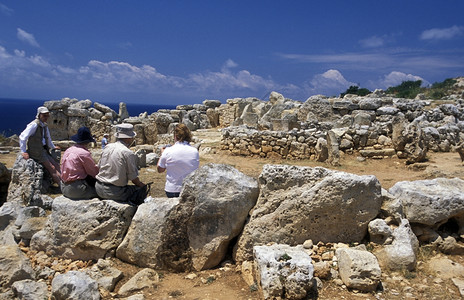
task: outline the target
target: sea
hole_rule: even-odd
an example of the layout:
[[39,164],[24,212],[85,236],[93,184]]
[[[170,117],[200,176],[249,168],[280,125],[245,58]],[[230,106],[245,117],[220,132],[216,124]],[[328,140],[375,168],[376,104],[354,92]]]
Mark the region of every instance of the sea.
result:
[[[38,107],[43,105],[46,100],[28,99],[22,99],[0,98],[0,134],[7,137],[15,134],[18,135],[25,129],[28,123],[35,119]],[[138,104],[125,102],[130,116],[137,116],[141,113],[146,112],[150,114],[159,110],[160,109],[175,109],[176,105],[170,105]],[[98,102],[114,109],[118,114],[119,110],[119,103],[110,103]]]

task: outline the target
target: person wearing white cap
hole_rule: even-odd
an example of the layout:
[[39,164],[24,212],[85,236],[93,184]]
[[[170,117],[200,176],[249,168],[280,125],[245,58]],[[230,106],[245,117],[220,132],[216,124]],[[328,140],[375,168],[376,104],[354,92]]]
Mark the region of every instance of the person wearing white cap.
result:
[[60,182],[60,164],[50,155],[49,151],[55,149],[60,149],[53,144],[48,127],[46,123],[50,115],[49,111],[46,107],[42,106],[37,109],[36,119],[29,123],[24,131],[20,134],[19,139],[20,148],[23,158],[27,160],[27,159],[31,158],[42,164],[48,171],[52,177],[53,181],[59,186]]
[[[145,184],[139,180],[135,153],[129,149],[135,138],[136,134],[133,130],[133,125],[129,124],[120,124],[116,126],[116,133],[114,134],[117,139],[116,143],[110,143],[104,148],[98,165],[99,169],[99,173],[96,177],[97,181],[95,186],[98,196],[103,199],[110,199],[119,202],[128,202],[139,189],[145,187]],[[135,185],[129,185],[129,180]]]

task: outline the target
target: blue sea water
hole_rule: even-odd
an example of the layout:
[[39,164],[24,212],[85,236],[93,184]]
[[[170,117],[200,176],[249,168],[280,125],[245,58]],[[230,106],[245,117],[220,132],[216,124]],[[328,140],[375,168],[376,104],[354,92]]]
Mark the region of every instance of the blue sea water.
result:
[[[0,98],[0,134],[8,137],[14,134],[18,135],[25,129],[27,124],[35,118],[38,107],[43,105],[46,100],[18,99]],[[131,104],[126,102],[128,112],[130,116],[137,116],[141,113],[146,112],[150,114],[159,110],[160,109],[173,109],[177,106],[169,105],[137,104]],[[117,112],[119,112],[119,103],[101,103],[111,108]]]

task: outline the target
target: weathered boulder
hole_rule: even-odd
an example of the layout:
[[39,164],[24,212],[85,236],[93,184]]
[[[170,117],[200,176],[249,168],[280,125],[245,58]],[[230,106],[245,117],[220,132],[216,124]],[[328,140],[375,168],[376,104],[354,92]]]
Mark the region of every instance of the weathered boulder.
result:
[[18,155],[14,164],[12,171],[12,178],[8,190],[7,201],[17,202],[21,205],[30,206],[35,206],[48,207],[49,204],[41,194],[46,192],[50,186],[51,180],[50,176],[44,177],[44,169],[41,164],[37,163],[32,159],[25,160],[22,155]]
[[188,216],[186,226],[189,244],[192,255],[192,265],[195,270],[207,269],[216,266],[224,258],[231,240],[239,235],[242,230],[250,210],[255,205],[258,195],[258,183],[255,179],[244,174],[229,165],[213,164],[207,164],[193,173],[184,180],[183,190],[181,194],[181,205],[191,208]]
[[327,140],[321,137],[320,138],[319,137],[315,146],[316,156],[316,161],[323,162],[327,160],[329,156],[327,141]]
[[62,196],[54,199],[51,213],[44,229],[33,235],[30,243],[30,247],[35,250],[48,252],[54,255],[61,256],[65,258],[84,260],[96,260],[111,254],[120,244],[130,224],[132,217],[135,212],[135,208],[129,205],[121,204],[111,200],[86,200],[74,201]]
[[256,180],[241,173],[228,165],[207,164],[193,173],[184,180],[183,190],[180,198],[156,198],[149,202],[140,205],[124,240],[118,248],[116,254],[118,258],[139,266],[183,271],[191,269],[200,270],[211,268],[219,264],[226,254],[229,242],[241,232],[249,211],[255,203],[258,195],[258,188]]
[[425,160],[428,148],[427,149],[426,136],[423,131],[418,122],[408,123],[403,117],[399,116],[393,119],[393,124],[392,141],[394,148],[397,152],[398,157],[406,159],[406,163],[412,163],[421,162]]
[[30,261],[22,251],[15,245],[0,245],[0,290],[4,290],[11,287],[14,282],[23,280],[28,279],[34,279],[35,275]]
[[251,260],[253,246],[265,244],[270,242],[283,243],[291,245],[301,244],[308,239],[312,239],[316,243],[320,241],[325,242],[359,242],[366,236],[368,223],[379,214],[382,199],[380,183],[375,176],[360,176],[343,172],[333,171],[319,167],[314,168],[283,165],[265,165],[259,177],[260,193],[257,204],[251,213],[250,218],[238,240],[235,257],[237,261]]
[[154,287],[159,281],[159,276],[157,272],[149,268],[145,268],[139,272],[130,279],[119,289],[118,294],[122,296],[127,296],[131,294],[146,288]]
[[52,294],[51,299],[58,300],[78,300],[82,299],[95,300],[99,300],[100,296],[97,282],[89,277],[87,274],[81,271],[71,271],[63,274],[59,274],[53,279],[52,284]]
[[46,283],[42,281],[38,282],[30,279],[24,279],[26,280],[17,281],[12,285],[12,289],[17,299],[26,300],[49,299],[48,287]]
[[338,129],[333,129],[328,131],[326,137],[327,141],[328,155],[328,162],[333,166],[340,166],[340,154],[339,149],[341,141],[341,138],[345,132],[345,129],[341,129],[337,128]]
[[376,257],[370,252],[364,250],[349,248],[340,248],[336,250],[336,256],[338,260],[339,272],[341,278],[344,284],[349,288],[367,292],[375,291],[381,279],[381,270]]
[[293,247],[286,245],[274,244],[270,246],[256,246],[252,248],[257,269],[257,281],[260,285],[262,293],[264,299],[307,299],[310,291],[313,287],[313,275],[314,269],[311,258],[304,250],[302,246]]
[[174,245],[171,249],[163,244],[164,239],[175,232],[169,233],[170,228],[166,222],[171,210],[175,209],[179,202],[179,198],[154,198],[152,201],[141,204],[138,208],[136,213],[133,218],[127,233],[122,242],[117,249],[116,253],[116,257],[129,263],[142,267],[163,268],[167,268],[171,262],[164,260],[163,251],[176,251]]
[[221,101],[219,100],[204,100],[203,102],[203,106],[204,104],[207,108],[211,108],[213,109],[220,106],[221,105]]
[[370,241],[381,245],[385,243],[392,235],[393,232],[386,222],[382,219],[376,219],[370,222],[369,221],[368,229],[370,240]]
[[415,270],[416,264],[417,262],[416,257],[419,247],[419,243],[411,228],[407,219],[403,219],[401,222],[399,227],[393,230],[392,235],[392,244],[386,245],[375,253],[381,265],[392,270],[401,270],[405,269],[411,271]]
[[121,121],[122,121],[130,117],[129,112],[128,112],[126,103],[122,102],[120,102],[119,105],[119,117]]
[[114,290],[115,286],[123,277],[123,273],[112,265],[114,264],[109,260],[99,259],[96,264],[89,269],[84,270],[93,280],[97,281],[99,287],[103,288],[111,292]]
[[326,98],[327,97],[320,95],[312,96],[306,100],[298,110],[298,120],[303,122],[308,121],[317,121],[321,122],[330,121],[334,120],[334,115],[332,110],[332,106]]
[[464,215],[464,180],[457,178],[452,179],[440,178],[429,180],[407,181],[398,182],[389,189],[389,193],[400,200],[402,204],[404,213],[409,222],[423,224],[437,228],[451,218],[455,218]]

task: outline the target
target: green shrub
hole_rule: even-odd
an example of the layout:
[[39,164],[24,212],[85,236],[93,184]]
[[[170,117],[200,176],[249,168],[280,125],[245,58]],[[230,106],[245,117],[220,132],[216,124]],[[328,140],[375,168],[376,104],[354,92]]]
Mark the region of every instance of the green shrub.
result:
[[352,94],[360,96],[365,96],[371,93],[371,91],[366,88],[360,88],[357,86],[350,86],[345,92],[340,94],[340,98],[341,96],[342,98],[347,94]]
[[420,80],[416,80],[418,81],[403,81],[400,85],[393,87],[389,87],[386,91],[387,94],[393,94],[400,98],[407,98],[412,99],[416,97],[421,91],[421,87],[422,81]]

